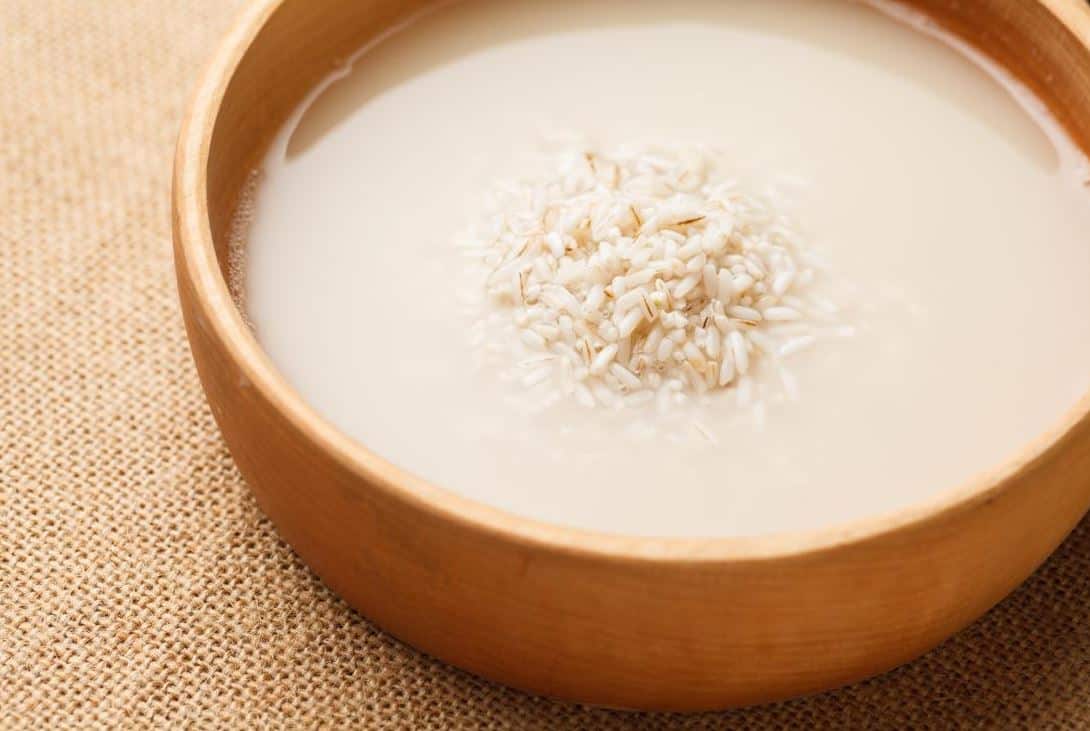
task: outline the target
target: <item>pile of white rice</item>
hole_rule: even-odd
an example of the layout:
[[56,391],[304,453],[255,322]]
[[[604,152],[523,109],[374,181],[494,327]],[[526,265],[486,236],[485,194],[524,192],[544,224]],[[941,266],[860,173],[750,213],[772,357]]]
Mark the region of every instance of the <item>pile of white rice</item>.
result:
[[751,373],[764,362],[774,363],[790,396],[795,388],[782,360],[819,342],[820,327],[836,315],[836,306],[810,292],[819,266],[791,222],[766,196],[747,192],[725,172],[722,157],[707,148],[643,146],[605,150],[581,145],[549,159],[534,176],[500,185],[489,198],[486,217],[462,242],[478,265],[484,292],[472,343],[493,362],[506,363],[506,373],[547,405],[569,396],[584,406],[620,407],[656,403],[661,410],[691,397],[726,389],[752,390]]

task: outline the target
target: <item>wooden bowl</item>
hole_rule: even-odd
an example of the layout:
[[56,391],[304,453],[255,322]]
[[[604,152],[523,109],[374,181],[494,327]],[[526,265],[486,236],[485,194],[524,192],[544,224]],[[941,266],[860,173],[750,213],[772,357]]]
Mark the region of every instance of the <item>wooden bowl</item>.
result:
[[[885,671],[918,656],[974,620],[1023,581],[1062,540],[1090,506],[1090,399],[1084,397],[1052,431],[985,476],[908,510],[826,530],[766,537],[692,540],[619,537],[537,523],[471,501],[400,471],[333,428],[286,383],[247,328],[230,297],[224,276],[230,221],[241,190],[273,135],[309,89],[354,50],[422,3],[390,0],[255,0],[232,30],[205,74],[181,133],[175,166],[173,209],[177,280],[190,343],[207,398],[239,468],[281,534],[335,592],[384,629],[433,655],[488,678],[545,695],[616,707],[695,710],[750,704],[826,689]],[[909,3],[1006,66],[1042,97],[1080,146],[1090,149],[1090,12],[1079,0],[916,0]]]

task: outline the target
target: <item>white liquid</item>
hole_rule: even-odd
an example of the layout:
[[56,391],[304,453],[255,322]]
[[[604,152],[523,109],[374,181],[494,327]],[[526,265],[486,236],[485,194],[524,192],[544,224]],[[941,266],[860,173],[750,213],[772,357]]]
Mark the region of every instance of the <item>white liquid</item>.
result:
[[[914,504],[995,467],[1060,419],[1090,384],[1090,206],[1073,162],[1001,84],[958,52],[865,6],[833,2],[603,0],[596,3],[476,0],[439,8],[368,50],[351,74],[331,85],[304,114],[284,153],[275,147],[266,163],[248,243],[247,307],[262,345],[301,395],[334,424],[390,462],[465,496],[532,518],[611,532],[681,536],[730,536],[822,527]],[[568,405],[534,418],[507,403],[513,386],[475,369],[455,291],[464,266],[451,240],[475,214],[481,193],[495,178],[512,174],[518,153],[534,145],[542,128],[578,129],[606,142],[645,139],[704,142],[728,151],[745,170],[799,176],[811,185],[801,194],[799,216],[840,277],[859,286],[861,333],[792,357],[800,400],[769,404],[763,431],[725,398],[700,417],[718,443],[701,438],[643,441],[606,431],[616,416]]]

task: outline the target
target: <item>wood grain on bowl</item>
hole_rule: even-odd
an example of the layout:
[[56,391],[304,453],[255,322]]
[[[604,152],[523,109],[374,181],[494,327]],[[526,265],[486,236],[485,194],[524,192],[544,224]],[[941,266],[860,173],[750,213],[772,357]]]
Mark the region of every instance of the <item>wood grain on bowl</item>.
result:
[[[514,517],[411,477],[340,433],[305,404],[271,364],[234,306],[224,276],[231,219],[240,192],[272,137],[309,89],[358,47],[423,4],[388,0],[258,0],[249,7],[216,55],[196,94],[179,140],[174,183],[174,242],[179,292],[191,345],[206,396],[235,459],[262,507],[291,545],[335,591],[383,628],[427,652],[489,678],[546,695],[617,707],[695,710],[749,704],[825,689],[886,670],[918,656],[973,620],[1013,589],[1054,549],[1090,506],[1090,397],[1084,397],[1052,431],[971,483],[908,510],[829,530],[755,538],[696,540],[634,538],[577,531]],[[1090,149],[1090,12],[1078,0],[919,0],[909,3],[1006,66],[1042,98],[1078,144]]]

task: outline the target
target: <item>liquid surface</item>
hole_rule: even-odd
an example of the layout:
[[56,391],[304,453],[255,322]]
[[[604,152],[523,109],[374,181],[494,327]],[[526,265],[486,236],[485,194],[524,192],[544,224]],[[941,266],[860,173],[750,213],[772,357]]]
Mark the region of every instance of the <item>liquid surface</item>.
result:
[[[246,305],[260,341],[291,384],[320,414],[383,458],[442,487],[526,517],[609,532],[667,536],[732,536],[817,528],[910,506],[995,468],[1056,422],[1090,386],[1090,205],[1069,161],[1003,86],[957,51],[866,6],[834,2],[604,0],[598,3],[473,0],[436,9],[368,50],[347,76],[325,88],[265,163],[247,243]],[[574,129],[606,142],[646,139],[713,144],[735,158],[740,168],[804,180],[796,214],[841,279],[857,284],[857,335],[793,357],[800,398],[769,402],[763,428],[724,399],[700,415],[712,437],[635,439],[611,433],[611,415],[568,405],[532,417],[510,405],[510,385],[475,367],[456,293],[464,265],[452,240],[477,213],[481,194],[495,179],[512,174],[519,151],[533,147],[543,129]]]

